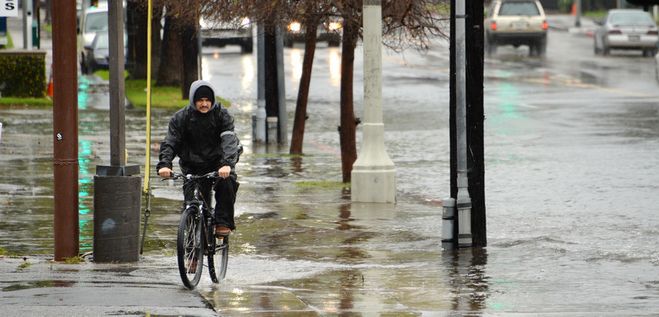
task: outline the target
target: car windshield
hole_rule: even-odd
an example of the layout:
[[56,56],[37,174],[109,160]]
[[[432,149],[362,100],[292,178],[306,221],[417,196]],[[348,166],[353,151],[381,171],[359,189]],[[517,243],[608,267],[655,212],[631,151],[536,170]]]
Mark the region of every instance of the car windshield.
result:
[[540,15],[539,9],[534,2],[503,2],[500,7],[498,15],[501,16],[517,16],[521,15],[530,16],[535,16]]
[[108,19],[107,12],[99,12],[95,13],[91,13],[87,15],[85,23],[85,32],[87,33],[107,30],[108,26]]
[[638,12],[625,12],[611,13],[609,20],[611,24],[618,25],[635,25],[650,26],[654,26],[655,24],[650,15],[645,12],[640,11]]

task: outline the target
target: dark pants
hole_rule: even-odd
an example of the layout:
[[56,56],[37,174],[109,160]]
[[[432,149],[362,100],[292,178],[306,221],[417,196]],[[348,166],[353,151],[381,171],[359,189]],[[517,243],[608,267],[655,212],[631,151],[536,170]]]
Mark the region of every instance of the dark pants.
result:
[[[234,214],[234,207],[238,185],[234,175],[227,178],[219,178],[216,180],[208,179],[200,180],[199,183],[201,186],[201,192],[207,206],[211,206],[211,187],[215,192],[215,224],[226,226],[233,230],[235,229]],[[190,182],[185,182],[183,186],[185,201],[194,200],[194,185]]]

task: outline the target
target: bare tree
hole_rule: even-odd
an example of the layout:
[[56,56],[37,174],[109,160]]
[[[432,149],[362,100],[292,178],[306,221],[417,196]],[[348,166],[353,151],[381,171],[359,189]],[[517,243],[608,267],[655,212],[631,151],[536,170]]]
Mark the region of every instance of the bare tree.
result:
[[[353,87],[354,61],[354,51],[358,40],[362,34],[362,16],[363,4],[362,0],[333,0],[332,4],[341,14],[344,21],[341,76],[341,117],[339,130],[342,159],[342,172],[343,182],[350,182],[352,166],[357,157],[356,144],[356,125],[360,123],[354,114]],[[395,50],[400,50],[410,47],[426,49],[432,36],[447,36],[442,31],[442,21],[448,21],[440,16],[437,7],[446,2],[445,0],[382,0],[383,29],[385,45]]]
[[[283,26],[293,19],[302,21],[306,30],[314,30],[324,21],[334,14],[340,15],[343,20],[343,26],[341,80],[341,109],[339,130],[342,158],[342,176],[344,182],[350,182],[351,167],[357,157],[356,146],[356,126],[359,120],[354,116],[353,85],[354,63],[354,51],[362,32],[362,0],[274,0],[270,1],[254,0],[233,1],[213,0],[206,0],[202,6],[202,16],[215,20],[230,22],[239,17],[247,16],[257,23],[275,23]],[[411,47],[426,49],[430,40],[434,35],[447,37],[444,31],[449,18],[442,16],[441,7],[447,5],[448,0],[382,0],[384,44],[391,49],[402,50]],[[312,66],[316,43],[315,32],[307,32],[305,43],[305,53],[296,109],[290,153],[295,154],[302,153],[303,136]]]

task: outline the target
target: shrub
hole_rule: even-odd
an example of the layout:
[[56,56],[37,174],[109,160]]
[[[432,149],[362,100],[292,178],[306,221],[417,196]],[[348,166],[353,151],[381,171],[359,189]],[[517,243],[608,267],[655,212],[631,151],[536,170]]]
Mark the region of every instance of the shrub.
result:
[[0,51],[0,92],[2,97],[30,97],[41,98],[45,96],[46,81],[45,68],[45,51],[20,51]]

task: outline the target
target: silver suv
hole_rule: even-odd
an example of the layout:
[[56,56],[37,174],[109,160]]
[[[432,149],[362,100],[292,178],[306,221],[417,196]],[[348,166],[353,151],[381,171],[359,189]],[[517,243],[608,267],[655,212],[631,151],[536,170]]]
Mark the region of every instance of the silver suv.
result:
[[516,47],[523,45],[529,45],[529,56],[541,56],[545,54],[546,46],[548,25],[544,11],[540,1],[536,0],[495,0],[491,2],[485,22],[485,50],[489,57],[496,52],[497,46],[506,45],[512,45]]

